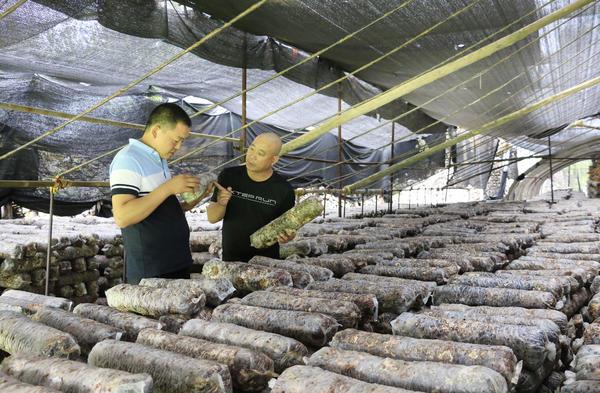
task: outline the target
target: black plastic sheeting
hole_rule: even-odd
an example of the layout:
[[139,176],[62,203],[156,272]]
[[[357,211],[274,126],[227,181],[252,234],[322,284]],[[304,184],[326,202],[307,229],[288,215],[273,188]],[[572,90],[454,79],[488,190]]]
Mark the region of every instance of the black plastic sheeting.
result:
[[[26,149],[0,162],[0,178],[20,180],[52,179],[56,175],[102,153],[126,144],[129,138],[139,138],[142,131],[133,129],[118,129],[109,126],[78,122]],[[62,110],[74,114],[102,98],[74,89],[75,85],[39,76],[21,77],[0,78],[0,91],[7,92],[7,100],[12,103]],[[193,101],[189,103],[180,97],[174,97],[163,89],[151,88],[145,93],[128,94],[114,99],[94,113],[95,117],[117,119],[132,123],[143,124],[151,110],[160,102],[175,101],[187,110],[190,115],[206,107]],[[63,119],[12,111],[0,111],[0,153],[4,153],[38,135],[39,131],[49,129],[63,123]],[[324,169],[332,164],[283,157],[276,168],[296,186],[321,186],[338,187],[340,183],[331,181],[339,176],[337,167]],[[356,163],[343,165],[343,175],[354,174],[343,181],[341,185],[349,184],[386,167],[391,155],[391,148],[377,150],[344,141],[342,158]],[[220,142],[171,167],[173,172],[201,173],[210,170],[218,172],[234,158],[239,154],[231,142]],[[55,214],[60,215],[73,215],[90,208],[98,201],[110,202],[109,190],[104,188],[65,188],[55,196]],[[240,116],[220,108],[192,118],[192,130],[204,133],[225,136],[242,126]],[[28,189],[0,190],[0,205],[11,200],[22,206],[41,211],[48,211],[48,189]],[[290,156],[307,157],[333,161],[338,161],[338,140],[336,135],[329,134],[291,153]],[[108,156],[64,177],[70,180],[108,180],[108,167],[113,156]],[[427,165],[405,171],[396,178],[408,180],[416,175],[421,178],[443,165],[443,155],[427,160]],[[248,127],[247,136],[250,144],[256,135],[265,132],[275,132],[283,138],[290,138],[290,131],[266,124],[258,123]],[[209,139],[190,137],[175,158],[213,142]],[[394,155],[405,154],[415,148],[415,140],[396,143]],[[372,187],[388,187],[390,182],[386,179]],[[361,165],[360,163],[381,163],[381,165]]]
[[[599,75],[600,71],[596,60],[600,46],[600,2],[595,2],[548,26],[511,47],[406,95],[403,99],[414,105],[423,105],[423,111],[433,117],[467,129],[475,128],[511,111],[524,107],[532,97],[540,99]],[[322,56],[350,72],[401,45],[439,23],[431,32],[411,42],[406,47],[358,74],[362,80],[384,89],[388,89],[436,66],[494,33],[500,34],[484,42],[488,43],[523,27],[573,2],[568,0],[471,0],[449,1],[416,0],[352,40],[336,47]],[[274,37],[310,52],[321,49],[403,3],[393,0],[341,1],[305,0],[301,1],[269,2],[234,25],[253,34]],[[595,86],[585,93],[549,106],[495,131],[503,136],[533,135],[597,113],[600,96],[600,86]],[[227,21],[259,0],[204,0],[185,2],[190,6]],[[488,92],[507,83],[499,91],[484,97]],[[446,92],[451,93],[431,102],[427,101]],[[450,16],[466,7],[470,8],[455,17]],[[452,91],[462,82],[466,83]]]
[[[3,101],[52,109],[76,114],[150,70],[257,1],[253,0],[148,0],[44,0],[27,2],[0,22],[0,96]],[[336,114],[338,94],[343,98],[343,110],[407,80],[456,55],[469,46],[515,22],[496,38],[514,31],[567,4],[570,0],[465,0],[448,2],[416,0],[365,32],[248,94],[248,118],[261,120],[249,129],[250,136],[269,129],[287,136],[291,131],[298,133]],[[359,162],[385,162],[389,156],[390,124],[364,136],[356,136],[381,124],[379,120],[411,112],[396,124],[396,157],[406,157],[419,151],[412,131],[423,131],[429,146],[444,140],[448,123],[470,130],[526,105],[594,77],[600,73],[596,60],[600,46],[600,3],[595,2],[583,10],[546,27],[516,45],[413,92],[367,116],[361,116],[343,126],[343,138],[356,143],[344,143],[344,158]],[[271,1],[189,54],[91,115],[111,119],[143,123],[151,107],[169,98],[181,101],[190,95],[218,102],[241,90],[241,66],[248,66],[248,86],[258,83],[365,25],[401,3],[393,0],[343,1]],[[67,168],[123,143],[140,132],[77,122],[35,146],[0,163],[1,178],[46,179]],[[594,87],[487,133],[527,148],[544,145],[538,136],[599,111],[600,87]],[[0,150],[6,151],[37,136],[63,120],[0,110]],[[220,105],[231,113],[218,110],[195,118],[196,131],[224,134],[240,125],[241,99],[237,97]],[[393,55],[340,84],[263,119],[266,114],[317,89],[402,44],[439,22],[443,23]],[[321,170],[326,164],[302,161],[283,169],[299,185],[326,183],[336,187],[337,169]],[[180,166],[183,170],[200,171],[212,168],[233,157],[232,144],[221,144],[199,157]],[[441,154],[397,175],[401,185],[420,179],[443,165]],[[60,192],[57,204],[88,203],[107,198],[104,190],[66,190]],[[68,178],[106,180],[109,158],[74,174]],[[15,190],[4,193],[24,203],[46,202],[47,190]],[[335,129],[331,134],[293,154],[315,157],[322,146],[336,145]],[[359,166],[346,166],[343,173],[354,173],[345,185],[382,168],[377,165]],[[489,158],[491,149],[475,151],[458,146],[458,161]],[[337,160],[337,148],[332,148],[321,158]],[[471,7],[455,18],[444,20],[465,7]],[[14,2],[9,1],[0,4],[0,13]],[[208,142],[195,139],[190,147]],[[474,181],[484,185],[486,176]],[[455,176],[455,182],[466,178]]]
[[[110,94],[190,45],[219,26],[221,22],[202,13],[186,9],[174,2],[154,1],[115,1],[65,0],[42,2],[28,2],[0,23],[0,69],[16,72],[28,71],[91,84],[89,89],[101,94]],[[133,91],[143,92],[148,85],[158,86],[183,95],[191,95],[218,102],[240,91],[242,64],[248,67],[248,87],[253,85],[309,57],[305,52],[268,37],[248,34],[230,27],[219,34],[142,84]],[[343,76],[344,71],[321,57],[309,61],[249,93],[248,118],[256,119]],[[378,88],[353,76],[339,84],[323,90],[320,94],[270,116],[263,122],[287,129],[302,129],[335,114],[337,110],[337,98],[339,93],[347,106],[361,102],[381,92]],[[397,122],[410,129],[418,129],[431,124],[434,120],[416,109]],[[370,115],[390,118],[415,108],[404,100],[398,100]],[[368,127],[374,123],[358,119],[346,126],[349,137],[353,134],[353,130]],[[241,99],[237,97],[222,105],[238,115],[241,111]],[[445,126],[428,128],[427,133],[444,132]],[[389,135],[389,126],[371,135]]]

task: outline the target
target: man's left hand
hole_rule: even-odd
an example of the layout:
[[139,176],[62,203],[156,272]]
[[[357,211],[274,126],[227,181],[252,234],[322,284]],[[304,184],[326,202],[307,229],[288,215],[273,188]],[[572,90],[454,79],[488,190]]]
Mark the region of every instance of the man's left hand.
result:
[[296,235],[296,231],[294,231],[289,229],[287,230],[277,236],[277,239],[280,244],[284,244],[294,239]]

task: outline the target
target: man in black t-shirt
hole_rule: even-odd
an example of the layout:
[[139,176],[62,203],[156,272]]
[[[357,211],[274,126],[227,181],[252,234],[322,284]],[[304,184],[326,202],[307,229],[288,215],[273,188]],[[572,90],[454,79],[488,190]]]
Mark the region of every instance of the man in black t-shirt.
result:
[[296,233],[291,231],[278,235],[278,243],[264,249],[256,249],[250,245],[250,235],[294,206],[295,202],[295,195],[292,186],[282,177],[273,170],[273,166],[278,160],[282,144],[281,140],[275,133],[264,133],[255,138],[248,150],[246,157],[246,165],[227,168],[220,173],[211,202],[207,209],[208,220],[213,223],[223,220],[222,241],[222,260],[227,261],[242,261],[246,262],[256,255],[279,258],[279,243],[284,243],[292,240]]

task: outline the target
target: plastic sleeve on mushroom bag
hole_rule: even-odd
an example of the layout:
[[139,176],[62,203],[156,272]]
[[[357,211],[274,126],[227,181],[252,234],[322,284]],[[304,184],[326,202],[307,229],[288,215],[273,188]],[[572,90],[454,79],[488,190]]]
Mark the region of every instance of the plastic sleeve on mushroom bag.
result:
[[84,318],[74,313],[59,309],[49,308],[45,307],[38,310],[32,317],[33,320],[44,324],[70,334],[76,339],[81,348],[83,354],[87,354],[95,344],[105,339],[112,339],[119,340],[123,334],[121,330],[109,325],[101,323],[91,319]]
[[10,356],[2,362],[2,370],[11,375],[19,377],[22,381],[36,385],[41,385],[55,388],[73,393],[84,393],[102,391],[117,393],[150,393],[152,389],[152,378],[147,374],[140,373],[136,374],[105,368],[99,368],[76,361],[57,358],[49,358],[25,356]]
[[557,344],[550,342],[544,332],[535,327],[512,325],[500,325],[469,320],[465,321],[448,318],[434,317],[420,314],[404,313],[392,322],[392,327],[395,334],[418,338],[438,339],[492,345],[504,345],[510,347],[518,358],[523,361],[525,367],[534,370],[547,360],[554,361],[557,355]]
[[220,278],[210,279],[198,274],[192,274],[192,279],[176,279],[154,278],[145,278],[140,281],[139,285],[144,286],[160,288],[173,287],[179,288],[188,286],[202,290],[206,296],[206,304],[216,307],[222,303],[232,295],[236,291],[231,281],[225,278]]
[[3,292],[1,296],[6,297],[14,298],[24,300],[33,304],[37,304],[64,309],[64,310],[69,311],[73,308],[73,301],[63,298],[50,296],[46,296],[18,290],[14,290],[10,289]]
[[99,322],[113,326],[125,332],[123,339],[134,342],[138,334],[142,329],[149,328],[162,329],[161,322],[131,313],[124,312],[116,310],[111,307],[87,303],[82,303],[75,307],[74,313],[86,318],[92,319]]
[[283,293],[299,297],[311,297],[325,299],[332,299],[352,302],[358,306],[361,311],[362,319],[368,321],[373,321],[377,320],[378,314],[378,302],[376,296],[371,294],[356,294],[340,292],[328,292],[316,290],[300,289],[285,287],[275,287],[267,289],[272,292]]
[[152,377],[154,386],[154,393],[232,393],[231,378],[227,366],[211,361],[193,358],[176,353],[144,346],[139,344],[110,340],[105,340],[95,345],[88,357],[88,363],[97,367],[116,369],[133,373],[147,373]]
[[19,313],[8,311],[0,311],[0,349],[11,354],[25,354],[60,357],[76,357],[80,355],[81,351],[79,346],[71,335],[56,329],[34,321]]
[[256,231],[250,237],[251,245],[256,248],[261,249],[271,246],[277,242],[277,236],[287,230],[297,231],[304,225],[308,223],[321,214],[323,207],[320,201],[315,198],[308,198],[286,212],[282,215]]
[[61,393],[60,391],[50,388],[28,384],[20,381],[3,373],[0,372],[0,391],[3,393]]
[[317,347],[325,346],[336,332],[339,324],[336,320],[331,317],[317,313],[281,310],[274,310],[238,304],[227,304],[217,307],[213,312],[213,318],[215,321],[232,323],[253,329],[266,331],[294,338],[306,345]]
[[246,293],[275,286],[293,286],[292,276],[285,270],[256,265],[252,265],[240,262],[230,262],[214,259],[204,264],[202,272],[204,276],[212,279],[221,278],[225,278],[231,281],[235,288],[242,293]]
[[190,287],[176,288],[172,287],[162,288],[156,288],[144,286],[125,284],[120,284],[106,290],[106,296],[109,306],[125,312],[134,312],[142,315],[154,317],[159,317],[166,314],[174,314],[191,315],[198,312],[205,304],[206,298],[203,291],[199,289]]
[[437,287],[434,293],[434,304],[449,303],[456,303],[474,306],[482,305],[489,306],[512,306],[528,308],[553,308],[557,305],[557,300],[551,293],[538,291],[513,289],[497,288],[474,287],[461,285],[445,285]]
[[213,342],[237,346],[258,351],[267,355],[274,361],[275,367],[275,371],[280,372],[289,367],[294,365],[303,364],[303,359],[308,353],[307,348],[300,342],[295,339],[277,334],[255,330],[229,323],[225,323],[213,321],[206,321],[198,319],[193,319],[184,324],[179,334],[199,338]]
[[285,370],[275,382],[270,393],[297,393],[316,392],[339,393],[416,393],[416,392],[394,387],[367,383],[315,367],[303,366],[298,365]]
[[332,299],[326,299],[306,297],[298,297],[281,293],[262,291],[257,291],[247,295],[241,300],[241,304],[266,308],[282,310],[311,312],[316,313],[321,313],[333,317],[338,323],[344,327],[356,327],[360,317],[360,311],[356,305],[351,302]]
[[320,282],[316,281],[310,284],[307,289],[333,292],[364,293],[374,294],[377,298],[381,312],[401,313],[411,309],[420,307],[423,299],[427,297],[431,291],[421,285],[389,285],[385,284],[383,279],[379,284],[374,282],[337,279],[332,279],[325,282]]
[[266,387],[268,380],[275,376],[273,362],[266,354],[244,348],[210,342],[202,339],[181,335],[174,334],[154,329],[144,329],[138,336],[137,343],[156,348],[178,353],[195,358],[210,360],[227,365],[231,374],[234,388],[246,391],[260,391]]
[[326,347],[319,350],[309,358],[307,365],[321,368],[367,382],[403,388],[411,390],[432,391],[443,393],[461,392],[466,393],[506,393],[508,389],[506,381],[499,373],[482,366],[468,366],[447,364],[432,362],[410,362],[376,356],[362,352],[349,351]]
[[509,384],[513,385],[517,383],[521,366],[511,349],[505,346],[473,344],[435,339],[417,339],[409,337],[395,336],[384,334],[372,333],[351,329],[346,329],[337,333],[329,344],[333,347],[346,350],[366,352],[377,356],[409,361],[423,361],[472,366],[484,366],[501,374]]

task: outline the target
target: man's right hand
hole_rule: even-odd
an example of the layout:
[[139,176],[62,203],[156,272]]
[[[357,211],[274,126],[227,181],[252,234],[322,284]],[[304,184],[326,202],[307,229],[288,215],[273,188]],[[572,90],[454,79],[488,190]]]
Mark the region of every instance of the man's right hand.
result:
[[181,193],[186,192],[193,192],[197,190],[200,184],[199,178],[188,174],[181,174],[176,176],[175,176],[167,182],[168,184],[168,188],[172,195]]
[[225,188],[215,181],[214,183],[218,190],[217,203],[222,206],[226,207],[232,195],[232,188],[230,187]]

